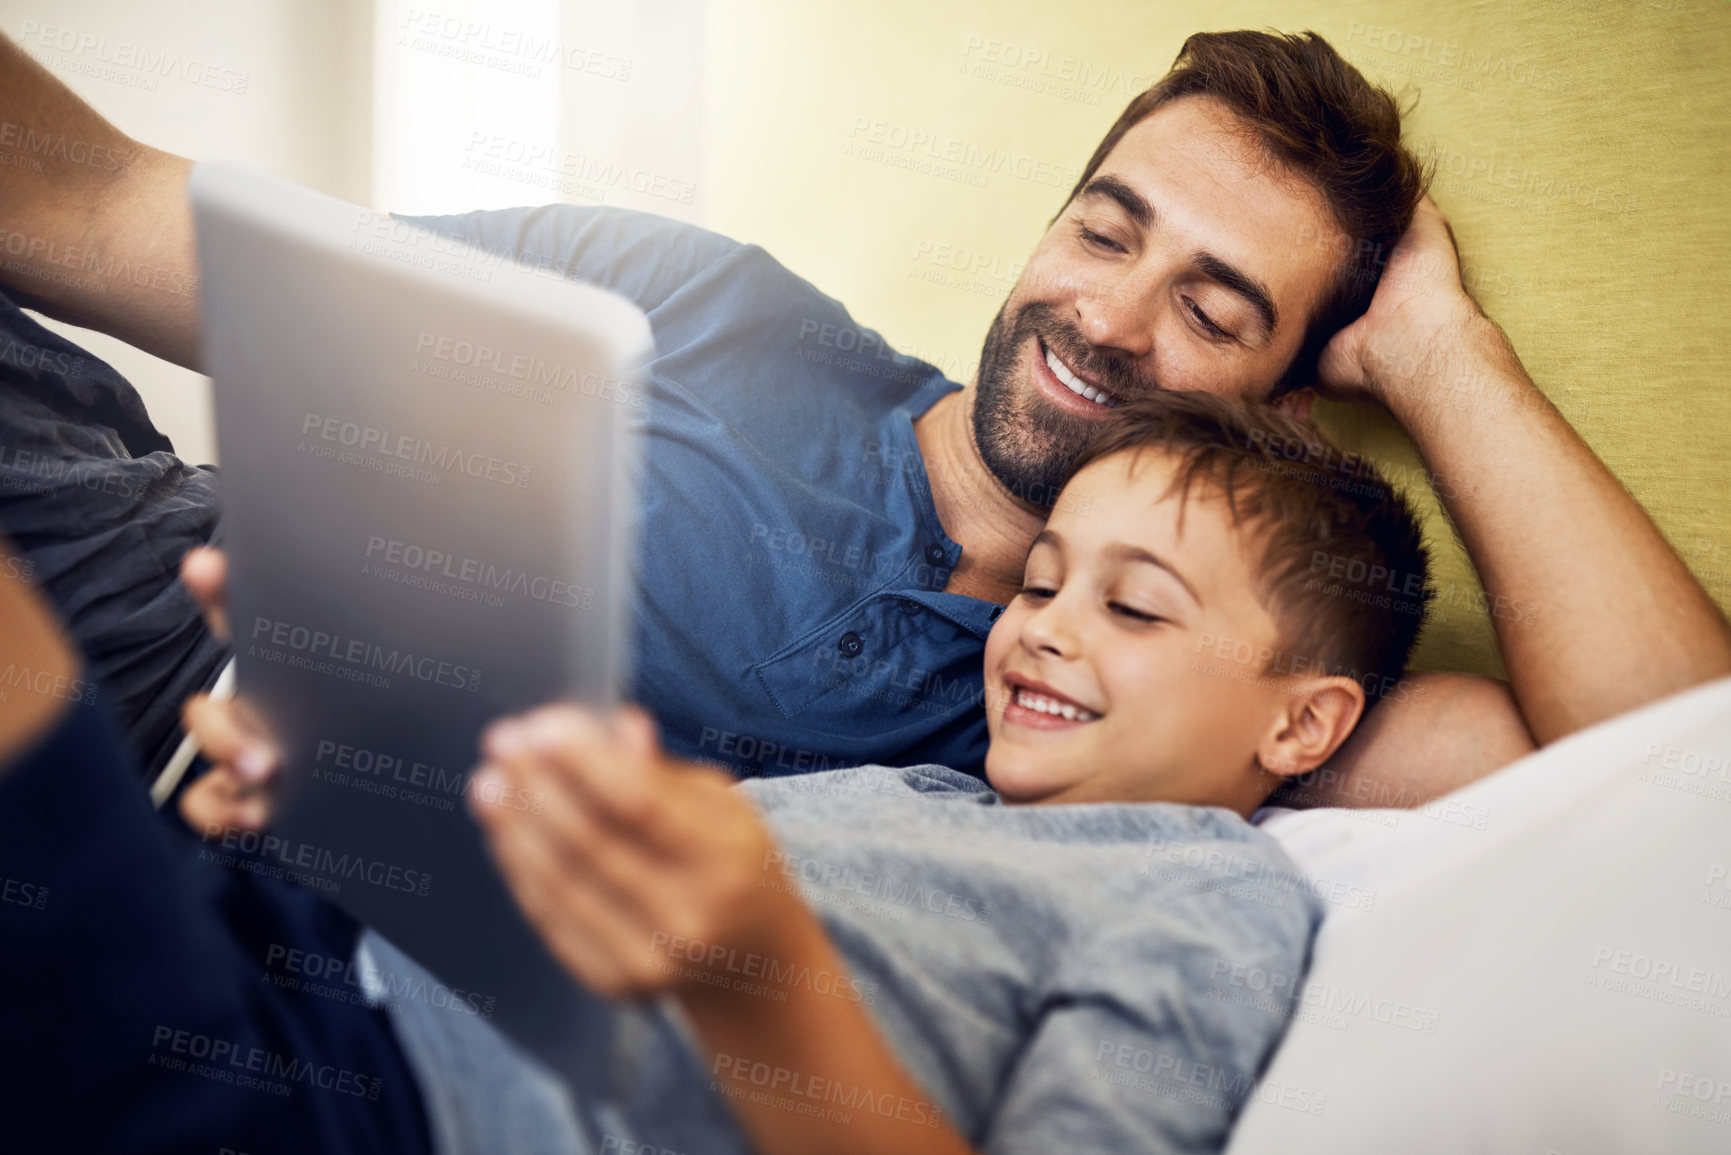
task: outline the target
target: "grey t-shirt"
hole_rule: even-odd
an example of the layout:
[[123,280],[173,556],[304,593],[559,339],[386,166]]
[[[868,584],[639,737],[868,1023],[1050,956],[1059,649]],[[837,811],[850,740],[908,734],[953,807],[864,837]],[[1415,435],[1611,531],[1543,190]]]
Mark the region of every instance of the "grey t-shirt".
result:
[[671,967],[710,961],[720,980],[763,998],[767,1009],[797,987],[862,1002],[930,1102],[901,1102],[734,1054],[705,1059],[667,1011],[622,1011],[609,1088],[595,1088],[578,1109],[598,1150],[630,1150],[632,1142],[687,1153],[749,1149],[724,1105],[722,1073],[742,1076],[750,1091],[790,1111],[851,1117],[872,1110],[917,1121],[940,1113],[987,1153],[1217,1151],[1284,1028],[1322,908],[1276,843],[1229,810],[1164,803],[1008,806],[978,780],[941,766],[868,767],[742,783],[775,830],[781,881],[799,887],[847,961],[847,977],[801,973],[772,959],[713,952],[708,944],[660,943]]

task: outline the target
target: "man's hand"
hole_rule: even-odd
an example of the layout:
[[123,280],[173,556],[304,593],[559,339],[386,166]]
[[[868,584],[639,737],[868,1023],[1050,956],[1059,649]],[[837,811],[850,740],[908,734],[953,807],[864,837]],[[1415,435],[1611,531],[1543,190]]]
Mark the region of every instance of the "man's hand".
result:
[[[811,919],[796,893],[779,885],[772,836],[758,813],[721,772],[671,758],[660,750],[648,714],[625,707],[609,718],[579,707],[559,704],[494,723],[482,737],[483,764],[469,784],[469,803],[521,908],[560,962],[589,988],[609,997],[639,998],[697,987],[705,972],[691,955],[735,951],[781,958],[784,932]],[[687,944],[676,957],[669,948],[675,943]]]
[[[185,789],[180,801],[181,816],[193,830],[261,830],[269,823],[273,788],[281,760],[277,746],[261,720],[244,699],[218,700],[201,693],[188,700],[183,709],[183,723],[213,768]],[[225,642],[229,637],[225,606],[226,560],[220,550],[207,547],[189,551],[181,565],[181,579],[199,602],[212,633]]]
[[1639,506],[1527,375],[1506,336],[1466,295],[1448,222],[1426,197],[1392,255],[1366,314],[1334,336],[1318,365],[1323,396],[1381,401],[1410,435],[1432,477],[1449,479],[1437,492],[1482,581],[1490,606],[1525,607],[1515,612],[1491,612],[1513,696],[1528,734],[1540,746],[1604,719],[1731,672],[1731,625]]
[[1390,255],[1366,314],[1336,334],[1322,352],[1318,368],[1322,395],[1336,400],[1375,399],[1399,412],[1399,402],[1415,400],[1401,393],[1416,388],[1435,388],[1437,383],[1470,371],[1474,357],[1514,358],[1505,338],[1468,295],[1463,285],[1454,237],[1445,217],[1427,195],[1418,205],[1413,221]]

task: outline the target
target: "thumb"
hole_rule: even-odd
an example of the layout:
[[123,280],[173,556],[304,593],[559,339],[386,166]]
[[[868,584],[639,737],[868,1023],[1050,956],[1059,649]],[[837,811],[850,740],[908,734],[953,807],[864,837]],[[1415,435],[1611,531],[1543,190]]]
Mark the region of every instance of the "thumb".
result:
[[1368,376],[1362,363],[1364,336],[1369,323],[1365,317],[1360,317],[1334,335],[1324,348],[1318,362],[1315,391],[1318,396],[1334,401],[1355,400],[1368,386]]
[[653,760],[660,755],[660,746],[655,722],[649,713],[637,705],[623,705],[615,711],[612,720],[612,727],[614,738],[628,755],[646,760]]
[[190,550],[183,558],[180,569],[181,580],[200,607],[208,627],[219,640],[228,642],[230,634],[226,608],[226,556],[221,550],[206,546]]

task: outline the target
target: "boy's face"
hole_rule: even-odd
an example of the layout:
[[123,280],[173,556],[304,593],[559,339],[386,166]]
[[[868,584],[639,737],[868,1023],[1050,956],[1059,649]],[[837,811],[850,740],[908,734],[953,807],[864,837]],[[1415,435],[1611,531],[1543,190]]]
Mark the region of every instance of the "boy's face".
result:
[[1280,631],[1254,590],[1255,543],[1233,523],[1224,501],[1207,481],[1196,482],[1183,506],[1177,492],[1161,497],[1176,468],[1169,454],[1121,452],[1094,462],[1075,476],[1028,556],[1023,589],[1006,608],[988,638],[985,653],[986,708],[991,742],[985,765],[991,786],[1008,802],[1170,801],[1227,806],[1247,814],[1275,784],[1255,763],[1259,746],[1280,723],[1292,695],[1260,676],[1260,668],[1214,657],[1222,638],[1242,653],[1270,652],[1280,646]]

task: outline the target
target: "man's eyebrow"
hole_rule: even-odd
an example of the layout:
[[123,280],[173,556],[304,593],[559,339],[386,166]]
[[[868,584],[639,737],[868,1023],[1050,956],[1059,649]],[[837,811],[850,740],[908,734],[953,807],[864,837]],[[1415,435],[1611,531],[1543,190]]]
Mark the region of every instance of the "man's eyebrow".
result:
[[[1271,335],[1277,330],[1278,313],[1271,295],[1263,284],[1242,270],[1207,251],[1199,251],[1192,256],[1192,261],[1203,274],[1244,298],[1258,314]],[[1077,197],[1109,199],[1119,205],[1135,224],[1145,231],[1153,229],[1157,215],[1151,203],[1125,181],[1112,174],[1103,174],[1093,178]]]
[[1153,228],[1156,214],[1151,204],[1137,191],[1124,181],[1113,175],[1105,174],[1094,177],[1077,197],[1103,197],[1116,202],[1138,226],[1145,230]]
[[1193,253],[1192,261],[1204,274],[1242,297],[1257,311],[1270,335],[1276,331],[1278,314],[1270,294],[1260,282],[1236,267],[1205,251]]
[[1172,564],[1143,548],[1125,543],[1116,543],[1108,548],[1107,554],[1117,560],[1150,564],[1164,571],[1174,578],[1197,605],[1203,607],[1203,602],[1196,590]]

